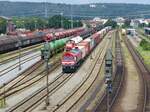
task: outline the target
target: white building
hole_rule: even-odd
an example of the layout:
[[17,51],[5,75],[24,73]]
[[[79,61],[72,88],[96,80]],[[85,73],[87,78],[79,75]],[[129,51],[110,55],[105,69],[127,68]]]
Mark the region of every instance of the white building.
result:
[[122,17],[119,17],[114,20],[118,23],[116,24],[120,26],[124,25],[125,21],[126,20]]
[[135,19],[131,20],[130,26],[134,27],[135,28],[136,28],[143,24],[148,25],[149,25],[150,21],[150,19],[145,19],[141,18],[139,19]]

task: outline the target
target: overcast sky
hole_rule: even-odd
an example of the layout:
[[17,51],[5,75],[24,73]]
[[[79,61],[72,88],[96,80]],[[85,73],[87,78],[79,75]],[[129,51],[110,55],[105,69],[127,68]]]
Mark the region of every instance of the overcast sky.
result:
[[[66,3],[71,4],[69,3],[74,4],[78,4],[93,3],[139,3],[146,4],[150,4],[150,0],[7,0],[10,1],[28,1],[32,2],[30,1],[35,2],[44,2],[44,1],[56,3]],[[0,1],[4,1],[2,0],[0,0]]]

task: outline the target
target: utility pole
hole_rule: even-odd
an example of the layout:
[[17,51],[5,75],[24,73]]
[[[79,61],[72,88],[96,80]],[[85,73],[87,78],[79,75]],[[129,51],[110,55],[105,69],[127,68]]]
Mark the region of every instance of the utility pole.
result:
[[49,63],[50,54],[50,50],[48,41],[47,40],[44,44],[44,58],[46,66],[45,65],[46,77],[46,84],[47,92],[47,96],[45,101],[46,103],[46,107],[49,106],[50,102],[49,104],[49,90],[48,86],[49,86],[48,80],[49,68],[48,61]]
[[5,90],[5,86],[6,84],[4,82],[4,107],[6,104],[6,99]]
[[61,14],[61,28],[63,28],[64,27],[63,22],[63,13],[59,13]]
[[108,82],[106,89],[107,101],[107,112],[110,112],[110,95],[112,92],[112,86],[111,82],[112,81]]
[[48,15],[47,12],[48,14],[47,5],[47,1],[45,0],[45,18],[49,17],[48,16]]
[[37,22],[35,19],[34,24],[35,22],[35,31],[37,27],[36,22],[37,24]]
[[46,79],[47,91],[47,96],[46,100],[47,98],[46,102],[46,106],[50,105],[49,104],[49,95],[48,82],[48,76],[49,72],[48,68],[49,70],[48,65],[48,59],[46,62]]
[[5,108],[6,106],[6,96],[5,91],[6,93],[5,89],[5,85],[6,85],[4,82],[3,87],[3,95],[4,96],[0,97],[0,108]]
[[73,12],[72,5],[70,3],[71,7],[71,27],[73,30]]
[[21,49],[22,43],[20,39],[18,39],[18,43],[19,51],[19,57],[18,55],[19,59],[19,72],[21,69]]
[[25,21],[22,21],[23,25],[23,29],[27,29],[25,27]]
[[[56,54],[56,49],[55,51],[56,46],[55,43],[56,39],[55,32],[51,33],[53,34],[54,40],[52,41],[54,44],[54,54]],[[55,58],[54,59],[55,61]]]
[[109,101],[109,95],[108,90],[106,90],[107,94],[107,112],[110,112],[110,108]]

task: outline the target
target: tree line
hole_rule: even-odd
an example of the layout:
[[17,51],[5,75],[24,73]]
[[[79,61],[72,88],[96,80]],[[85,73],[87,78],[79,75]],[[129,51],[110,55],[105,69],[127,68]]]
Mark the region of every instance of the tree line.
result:
[[[82,26],[82,22],[78,20],[72,20],[72,21],[67,18],[60,15],[56,15],[48,18],[34,17],[13,17],[12,20],[15,26],[15,28],[23,28],[28,29],[32,31],[37,29],[52,28],[59,28],[70,29],[71,27],[71,22],[73,25],[73,27],[78,27]],[[6,33],[6,31],[7,21],[5,19],[1,18],[0,19],[0,33]]]
[[6,31],[6,25],[7,23],[5,19],[1,18],[0,19],[0,34],[3,33],[7,32]]
[[[62,12],[65,15],[70,17],[71,13],[71,6],[72,8],[73,14],[75,18],[79,18],[81,19],[86,18],[101,17],[109,18],[124,17],[131,18],[129,19],[136,18],[142,18],[140,17],[150,18],[149,12],[150,8],[150,5],[148,4],[134,4],[110,3],[94,3],[95,7],[91,7],[90,4],[71,5],[69,4],[52,3],[46,3],[48,15],[52,16]],[[38,16],[42,17],[44,16],[45,8],[44,9],[45,4],[44,2],[38,3],[32,2],[16,2],[0,1],[0,14],[4,16],[10,17],[15,16]]]
[[[51,28],[59,28],[70,29],[71,27],[71,20],[70,20],[67,18],[60,15],[57,15],[47,18],[31,17],[21,18],[13,18],[13,22],[14,22],[17,28],[24,28],[32,30],[38,29]],[[81,21],[73,20],[73,27],[78,27],[82,26],[82,25]]]

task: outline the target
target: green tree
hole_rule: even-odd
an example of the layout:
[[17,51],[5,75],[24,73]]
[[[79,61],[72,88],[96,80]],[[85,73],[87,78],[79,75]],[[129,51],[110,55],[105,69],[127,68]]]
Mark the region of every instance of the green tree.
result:
[[[51,28],[61,28],[62,27],[61,24],[61,20],[63,23],[63,28],[67,29],[71,28],[71,21],[70,20],[66,18],[61,16],[62,15],[56,15],[54,16],[49,18],[48,21],[48,26]],[[74,27],[78,27],[82,26],[82,25],[81,21],[77,21],[73,20],[73,25]]]
[[138,26],[141,28],[146,27],[146,24],[144,23],[142,23]]
[[117,26],[117,22],[113,21],[114,20],[110,19],[103,25],[106,26],[112,26],[112,28],[116,28]]
[[141,43],[140,41],[140,46],[145,50],[150,50],[150,43],[144,39],[142,39]]
[[130,27],[131,20],[130,19],[126,19],[124,24],[123,27],[123,28],[127,28]]
[[[50,18],[49,18],[48,22],[50,23],[48,23],[50,28],[60,28],[61,26],[61,16],[60,15],[56,15]],[[64,20],[63,19],[63,21],[64,21]]]
[[23,18],[13,18],[13,22],[16,24],[17,28],[24,28],[32,30],[38,29],[42,29],[48,27],[47,23],[48,25],[48,23],[46,19],[35,17],[25,17]]
[[[71,24],[70,20],[66,18],[59,15],[56,15],[52,17],[47,18],[49,19],[44,18],[34,17],[28,17],[16,18],[18,17],[14,18],[13,17],[13,21],[17,27],[18,28],[24,28],[32,30],[38,29],[49,28],[60,28],[62,27],[61,25],[61,21],[63,21],[63,27],[63,28],[67,29],[71,28]],[[74,19],[73,24],[74,27],[78,27],[82,26],[82,25],[81,21],[75,21]]]
[[2,33],[6,33],[6,29],[7,21],[5,19],[1,18],[0,19],[0,35]]

